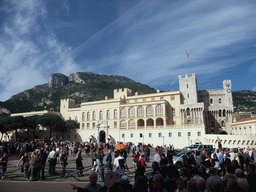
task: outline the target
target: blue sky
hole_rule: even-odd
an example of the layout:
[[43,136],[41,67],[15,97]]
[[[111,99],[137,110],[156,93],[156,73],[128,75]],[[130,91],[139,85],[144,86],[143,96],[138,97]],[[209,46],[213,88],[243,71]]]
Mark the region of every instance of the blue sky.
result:
[[[2,0],[0,4],[0,101],[5,101],[13,95],[40,84],[47,83],[51,74],[62,73],[66,75],[76,72],[90,72],[111,75],[122,75],[154,88],[166,91],[178,90],[178,76],[187,74],[186,63],[189,74],[196,73],[198,81],[198,89],[221,89],[223,80],[232,80],[232,91],[243,90],[256,90],[255,79],[256,27],[256,1],[248,0],[227,0],[223,1],[213,0],[182,0],[176,1],[164,0],[54,0]],[[186,59],[185,48],[191,56]]]

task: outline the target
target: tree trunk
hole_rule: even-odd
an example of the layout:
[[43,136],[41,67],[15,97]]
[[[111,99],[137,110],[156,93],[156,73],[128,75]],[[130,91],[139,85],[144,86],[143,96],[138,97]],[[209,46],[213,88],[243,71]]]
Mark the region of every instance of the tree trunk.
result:
[[29,135],[30,131],[28,126],[27,131],[27,137],[29,143]]
[[17,128],[15,131],[15,137],[17,143]]
[[0,141],[2,141],[3,135],[5,133],[0,132],[2,133],[1,140]]

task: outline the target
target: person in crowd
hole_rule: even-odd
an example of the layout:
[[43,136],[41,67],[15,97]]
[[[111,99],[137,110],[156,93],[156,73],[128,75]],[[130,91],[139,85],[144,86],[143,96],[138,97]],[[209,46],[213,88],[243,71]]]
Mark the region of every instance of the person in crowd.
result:
[[67,177],[66,171],[66,167],[68,163],[67,161],[68,157],[67,153],[65,152],[67,151],[62,150],[60,154],[60,160],[62,168],[62,177]]
[[112,167],[113,169],[112,164],[112,152],[110,149],[107,155],[105,161],[106,159],[107,168],[107,172],[112,171]]
[[119,188],[120,192],[133,192],[134,190],[131,184],[130,183],[129,178],[126,176],[124,176],[120,179],[119,184]]
[[23,161],[21,169],[21,172],[25,173],[24,174],[24,178],[28,179],[29,164],[29,161],[30,159],[27,152],[26,151],[22,157],[21,157],[16,166],[18,167],[21,161]]
[[55,147],[53,147],[51,152],[50,152],[48,156],[49,166],[49,175],[51,176],[55,174],[55,169],[57,161],[57,153]]
[[239,185],[236,179],[229,179],[227,183],[225,188],[224,189],[225,192],[241,192],[242,190]]
[[156,191],[155,190],[153,187],[153,179],[154,175],[159,174],[160,172],[160,168],[158,162],[154,161],[153,163],[152,161],[152,170],[153,170],[150,174],[148,178],[149,184],[149,186],[150,192]]
[[[45,166],[47,159],[48,155],[48,151],[43,147],[42,146],[38,156],[39,160],[39,164],[37,176],[38,180],[40,180],[38,179],[42,180],[46,179],[45,174],[44,176],[45,170]],[[42,173],[42,177],[40,179],[40,173]]]
[[202,179],[203,179],[200,175],[199,177],[199,172],[197,167],[193,167],[192,170],[191,174],[192,172],[192,178],[189,180],[193,180],[197,182],[197,180]]
[[206,182],[206,188],[209,189],[213,189],[214,187],[214,182],[217,181],[219,181],[222,185],[222,180],[216,173],[216,171],[214,167],[210,167],[209,172],[210,175]]
[[157,152],[154,156],[154,161],[158,163],[159,165],[160,163],[161,158],[160,155],[160,150],[158,151]]
[[116,173],[117,177],[117,178],[116,182],[119,183],[119,182],[123,175],[124,177],[126,174],[125,169],[125,165],[124,161],[125,163],[125,159],[126,158],[122,157],[118,159],[119,163],[118,164],[114,169],[113,172]]
[[249,184],[246,178],[245,177],[244,173],[242,169],[239,168],[235,170],[235,174],[237,179],[238,184],[242,189],[244,192],[248,192],[249,190]]
[[38,156],[39,152],[39,149],[36,149],[35,151],[31,153],[31,157],[29,162],[30,166],[30,174],[29,181],[35,181],[38,179],[36,178],[39,165],[39,160]]
[[150,160],[150,149],[148,145],[145,150],[145,157],[144,161],[147,162],[151,161]]
[[156,192],[167,192],[167,191],[164,187],[164,182],[163,178],[161,174],[156,174],[155,176],[154,174],[153,181],[153,188],[154,188]]
[[78,192],[82,191],[91,192],[100,192],[100,190],[102,187],[101,185],[97,183],[98,176],[96,172],[92,171],[89,175],[89,177],[90,183],[85,186],[84,189],[73,184],[70,185],[72,185],[72,189],[75,190],[79,191]]
[[207,192],[206,185],[206,183],[204,179],[198,179],[197,182],[197,188],[198,192]]
[[190,180],[187,185],[187,192],[198,192],[197,187],[197,182],[194,180]]
[[255,165],[253,164],[249,164],[248,169],[247,177],[246,177],[249,184],[249,192],[255,192],[256,190],[256,178]]
[[1,175],[1,179],[4,179],[5,178],[5,174],[7,169],[8,158],[7,153],[3,153],[3,155],[0,159],[0,167]]
[[186,188],[184,182],[182,178],[178,178],[176,181],[177,190],[176,188],[175,192],[186,192]]
[[133,156],[133,169],[136,170],[138,166],[139,158],[139,151],[138,153],[135,149],[135,152]]
[[135,177],[134,190],[136,192],[148,192],[148,180],[146,176],[144,175],[145,171],[145,167],[141,166],[139,166],[136,171],[135,173]]
[[80,177],[83,176],[83,169],[84,169],[82,161],[83,159],[81,153],[82,153],[82,149],[80,148],[78,148],[78,152],[77,152],[75,157],[76,161],[76,177]]
[[141,166],[146,167],[146,164],[144,160],[144,154],[141,154],[139,158],[139,162],[138,165]]

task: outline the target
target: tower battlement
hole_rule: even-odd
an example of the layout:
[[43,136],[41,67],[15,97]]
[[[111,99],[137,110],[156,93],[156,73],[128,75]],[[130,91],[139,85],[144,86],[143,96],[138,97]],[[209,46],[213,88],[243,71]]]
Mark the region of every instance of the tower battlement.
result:
[[128,88],[123,88],[119,89],[114,89],[114,99],[122,98],[125,97],[133,95],[132,94],[132,90],[131,90]]

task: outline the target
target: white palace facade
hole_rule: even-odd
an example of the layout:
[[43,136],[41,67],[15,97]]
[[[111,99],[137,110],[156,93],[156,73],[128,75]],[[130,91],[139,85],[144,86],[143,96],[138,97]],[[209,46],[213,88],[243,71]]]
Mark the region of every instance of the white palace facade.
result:
[[[71,133],[61,136],[62,140],[70,140],[81,141],[122,143],[131,142],[137,144],[142,143],[154,145],[167,145],[172,144],[177,148],[182,148],[196,142],[211,143],[217,146],[217,142],[221,141],[223,146],[228,147],[233,147],[239,143],[248,146],[255,146],[255,128],[250,129],[250,134],[242,135],[235,135],[235,131],[233,114],[234,112],[230,80],[223,80],[223,89],[207,90],[197,90],[197,78],[194,73],[190,76],[186,74],[185,76],[179,76],[179,85],[180,89],[176,91],[162,92],[157,90],[156,93],[142,94],[134,93],[128,88],[114,90],[114,98],[109,98],[106,96],[104,100],[97,101],[83,102],[79,108],[75,108],[75,101],[72,99],[62,99],[60,103],[60,114],[66,120],[76,120],[80,125],[79,129]],[[57,135],[55,139],[59,139],[61,137]],[[23,114],[13,114],[13,116]]]

